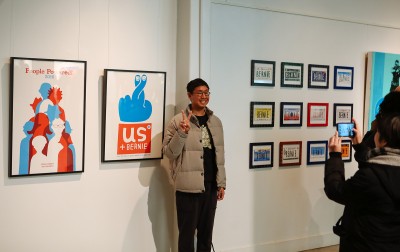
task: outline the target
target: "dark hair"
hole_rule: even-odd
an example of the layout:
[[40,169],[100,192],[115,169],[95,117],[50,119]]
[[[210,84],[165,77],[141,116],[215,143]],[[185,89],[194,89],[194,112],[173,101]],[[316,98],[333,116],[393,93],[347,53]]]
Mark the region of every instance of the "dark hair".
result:
[[389,92],[384,98],[382,102],[379,107],[379,112],[377,116],[377,118],[379,114],[383,114],[395,112],[400,113],[400,92]]
[[395,112],[393,113],[389,113],[385,114],[378,118],[377,119],[377,132],[378,130],[380,136],[379,140],[385,140],[388,144],[385,146],[393,148],[400,149],[400,112]]
[[199,86],[206,86],[209,90],[209,87],[207,83],[202,79],[201,78],[197,78],[192,80],[187,84],[187,92],[192,93],[193,93],[194,89]]

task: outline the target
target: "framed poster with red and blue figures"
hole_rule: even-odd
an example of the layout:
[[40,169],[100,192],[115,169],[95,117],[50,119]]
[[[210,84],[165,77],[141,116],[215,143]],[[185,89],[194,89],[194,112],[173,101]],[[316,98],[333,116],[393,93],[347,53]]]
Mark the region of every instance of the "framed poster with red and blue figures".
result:
[[49,174],[79,173],[84,171],[85,114],[86,66],[86,61],[28,58],[11,57],[10,106],[10,144],[9,177]]

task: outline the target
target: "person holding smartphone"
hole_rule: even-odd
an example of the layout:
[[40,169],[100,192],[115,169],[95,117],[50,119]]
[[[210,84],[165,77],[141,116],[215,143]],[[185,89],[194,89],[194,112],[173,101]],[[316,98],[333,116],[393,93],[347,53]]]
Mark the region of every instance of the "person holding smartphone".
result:
[[329,139],[329,159],[325,162],[324,189],[328,198],[345,206],[344,212],[341,221],[341,225],[337,225],[334,230],[340,237],[340,252],[361,252],[372,251],[387,252],[400,251],[400,124],[400,112],[385,113],[376,118],[376,132],[374,136],[375,149],[369,149],[362,141],[362,137],[359,130],[358,123],[354,120],[355,126],[354,130],[355,134],[352,140],[356,153],[360,151],[366,152],[366,159],[359,163],[360,169],[349,179],[345,180],[344,163],[341,158],[341,143],[342,139],[337,132]]

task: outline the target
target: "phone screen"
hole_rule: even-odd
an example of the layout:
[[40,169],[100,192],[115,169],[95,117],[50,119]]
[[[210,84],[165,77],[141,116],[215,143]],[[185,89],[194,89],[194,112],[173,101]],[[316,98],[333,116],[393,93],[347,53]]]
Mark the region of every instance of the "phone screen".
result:
[[354,131],[353,133],[354,123],[338,123],[337,126],[338,136],[341,137],[354,137]]

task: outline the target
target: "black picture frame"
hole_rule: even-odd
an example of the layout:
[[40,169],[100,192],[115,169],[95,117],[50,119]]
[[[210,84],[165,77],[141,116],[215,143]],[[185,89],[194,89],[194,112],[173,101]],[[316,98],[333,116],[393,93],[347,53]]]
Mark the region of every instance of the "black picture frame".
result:
[[307,165],[322,164],[324,164],[328,156],[328,141],[307,141]]
[[352,122],[353,114],[353,104],[349,103],[334,103],[333,106],[334,110],[333,115],[333,126],[336,126],[338,122],[339,123],[350,123]]
[[84,173],[85,131],[86,78],[87,61],[35,58],[11,57],[10,77],[10,122],[9,129],[10,133],[9,152],[9,177],[44,175],[53,175],[71,173]]
[[251,128],[264,127],[274,127],[275,107],[275,102],[251,102],[250,105],[250,126]]
[[354,67],[344,66],[334,66],[334,89],[344,89],[351,90],[353,89],[354,71]]
[[116,162],[163,159],[162,146],[162,141],[164,133],[165,109],[166,77],[166,72],[156,71],[115,69],[104,69],[103,111],[102,124],[102,147],[101,162]]
[[281,87],[301,88],[303,87],[304,65],[303,63],[282,62],[281,63]]
[[323,89],[328,89],[329,87],[329,65],[328,65],[309,64],[308,67],[308,88]]
[[302,126],[303,114],[303,103],[301,102],[281,102],[280,105],[280,127],[300,127]]
[[249,150],[250,151],[249,156],[249,167],[250,169],[261,168],[266,168],[273,167],[274,155],[274,143],[272,142],[258,142],[256,143],[250,143]]
[[352,141],[350,140],[342,140],[341,144],[341,148],[342,158],[343,162],[351,162],[352,160]]
[[257,60],[251,60],[251,86],[269,86],[271,87],[275,86],[275,61]]

